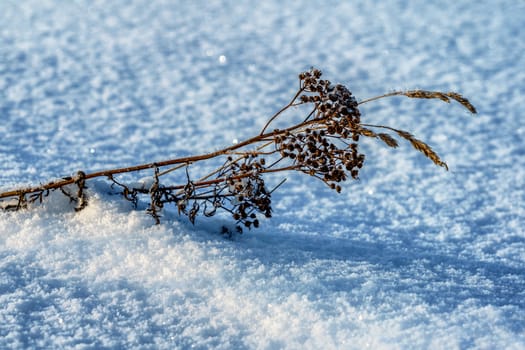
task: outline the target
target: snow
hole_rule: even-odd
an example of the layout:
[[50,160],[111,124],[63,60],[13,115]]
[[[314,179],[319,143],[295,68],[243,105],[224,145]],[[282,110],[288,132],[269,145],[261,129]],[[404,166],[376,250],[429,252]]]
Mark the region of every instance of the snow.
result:
[[[521,114],[525,107],[524,4],[518,1],[354,2],[321,1],[286,3],[279,1],[70,1],[0,1],[0,191],[36,183],[75,173],[120,167],[215,150],[258,133],[270,116],[289,101],[297,86],[297,73],[315,65],[329,80],[346,84],[359,100],[396,89],[455,90],[470,98],[480,113],[473,117],[458,105],[396,97],[361,106],[364,121],[406,129],[430,143],[449,165],[448,173],[405,145],[394,151],[371,139],[361,145],[367,157],[358,182],[348,182],[339,195],[306,176],[291,174],[273,196],[274,218],[261,222],[262,227],[228,239],[219,230],[229,219],[198,217],[195,227],[174,212],[167,212],[158,227],[144,212],[106,193],[104,181],[89,181],[91,201],[87,209],[75,214],[66,198],[56,193],[35,210],[0,214],[0,348],[77,348],[360,349],[364,348],[525,349],[525,129]],[[128,181],[141,181],[142,173]]]

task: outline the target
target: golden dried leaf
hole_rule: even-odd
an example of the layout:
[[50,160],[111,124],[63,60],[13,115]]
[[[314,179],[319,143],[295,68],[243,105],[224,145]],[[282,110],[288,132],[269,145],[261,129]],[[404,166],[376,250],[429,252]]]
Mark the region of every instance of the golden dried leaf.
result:
[[450,98],[456,101],[471,112],[471,113],[476,114],[477,112],[476,108],[472,105],[468,99],[464,98],[461,94],[454,92],[443,93],[438,91],[416,90],[410,90],[403,93],[402,94],[410,98],[431,99],[439,99],[447,103],[450,103]]
[[446,163],[442,161],[438,155],[432,149],[429,145],[422,141],[417,139],[410,133],[402,130],[395,130],[398,135],[409,141],[414,148],[424,154],[428,158],[433,161],[437,165],[443,167],[448,171],[448,167]]
[[377,134],[373,131],[369,129],[364,128],[360,128],[359,131],[360,134],[367,137],[377,137]]
[[388,134],[384,133],[380,133],[376,135],[386,144],[390,147],[395,148],[399,147],[398,146],[398,142],[393,137]]
[[449,97],[453,99],[459,103],[471,112],[471,113],[476,114],[477,112],[476,108],[470,103],[470,101],[458,93],[452,92],[448,92],[450,93],[445,94]]
[[412,90],[405,92],[404,95],[410,98],[431,99],[436,99],[436,98],[448,103],[450,102],[450,99],[444,94],[440,92],[429,91],[423,90]]

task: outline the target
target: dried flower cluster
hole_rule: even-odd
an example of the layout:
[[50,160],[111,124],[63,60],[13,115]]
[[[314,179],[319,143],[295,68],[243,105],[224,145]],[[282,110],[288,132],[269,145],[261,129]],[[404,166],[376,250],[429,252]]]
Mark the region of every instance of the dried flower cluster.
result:
[[[164,205],[173,204],[180,214],[187,216],[193,224],[198,215],[213,216],[220,209],[231,214],[236,223],[236,230],[242,232],[243,228],[260,227],[259,214],[267,218],[272,216],[271,194],[281,184],[270,190],[265,186],[264,174],[288,171],[299,171],[320,180],[339,193],[342,189],[340,183],[349,178],[357,179],[366,156],[358,151],[358,143],[361,137],[377,138],[390,147],[398,147],[398,141],[388,133],[392,132],[403,138],[437,165],[448,168],[431,147],[408,132],[387,126],[362,123],[358,105],[386,97],[399,95],[411,98],[438,99],[448,103],[453,99],[475,114],[477,109],[465,98],[456,92],[446,93],[422,90],[397,91],[358,102],[345,86],[321,79],[322,74],[320,70],[313,68],[299,75],[299,89],[290,102],[269,119],[259,135],[218,151],[207,154],[90,173],[80,171],[74,176],[66,177],[37,186],[0,193],[0,208],[7,210],[20,210],[35,202],[41,202],[50,192],[58,189],[75,204],[75,210],[79,211],[86,207],[88,202],[86,181],[98,177],[106,177],[116,191],[124,198],[137,206],[140,200],[146,200],[148,204],[147,212],[159,224]],[[298,106],[309,106],[304,120],[285,129],[267,130],[270,124],[285,112],[294,110]],[[118,174],[153,170],[150,183],[141,186],[126,184],[117,179]],[[204,161],[223,157],[224,161],[217,169],[195,180],[189,175]],[[180,184],[168,185],[160,180],[165,174],[185,169],[186,181]],[[381,129],[387,132],[377,132],[372,129]]]
[[357,101],[349,90],[342,85],[332,85],[330,81],[320,79],[322,73],[316,69],[299,74],[301,89],[304,93],[299,97],[302,104],[314,104],[315,108],[313,112],[306,121],[314,121],[304,131],[294,133],[286,132],[283,137],[277,135],[276,142],[282,156],[290,159],[297,165],[299,170],[309,175],[318,177],[340,193],[341,189],[339,182],[346,180],[348,173],[354,180],[358,178],[359,169],[363,166],[365,155],[358,152],[358,144],[360,133],[360,114]]

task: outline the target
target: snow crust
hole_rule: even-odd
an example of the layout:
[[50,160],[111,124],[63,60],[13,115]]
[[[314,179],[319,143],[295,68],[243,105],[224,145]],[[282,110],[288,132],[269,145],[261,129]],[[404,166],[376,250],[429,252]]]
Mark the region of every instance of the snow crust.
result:
[[467,349],[525,349],[525,128],[523,121],[525,82],[525,5],[520,1],[352,2],[320,1],[289,3],[278,1],[69,1],[0,1],[0,191],[75,173],[137,164],[210,151],[258,133],[271,115],[290,100],[297,86],[297,73],[315,65],[329,80],[346,84],[359,100],[396,89],[420,88],[461,92],[475,104],[480,114],[472,116],[457,105],[396,98],[362,106],[363,120],[412,131],[418,138],[428,141],[449,165],[450,173],[436,167],[405,144],[395,151],[371,140],[361,146],[367,157],[359,182],[347,182],[340,196],[305,176],[294,175],[273,195],[274,217],[259,228],[228,240],[219,233],[227,218],[198,218],[194,227],[173,211],[165,214],[159,227],[143,212],[108,194],[104,181],[90,181],[90,206],[75,214],[67,200],[58,194],[33,211],[0,214],[0,348],[283,349]]

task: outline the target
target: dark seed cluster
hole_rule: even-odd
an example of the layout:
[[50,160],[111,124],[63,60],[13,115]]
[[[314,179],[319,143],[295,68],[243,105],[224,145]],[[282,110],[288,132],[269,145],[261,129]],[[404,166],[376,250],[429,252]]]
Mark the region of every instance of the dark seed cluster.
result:
[[[265,167],[265,162],[264,158],[258,159],[254,154],[244,157],[244,163],[232,162],[230,157],[229,159],[231,163],[227,180],[228,192],[232,198],[229,200],[230,208],[226,208],[232,213],[233,218],[240,224],[248,228],[254,227],[258,228],[260,223],[255,212],[262,213],[266,218],[271,218],[271,202],[270,193],[266,188],[261,172]],[[243,231],[239,225],[236,230]]]
[[114,187],[120,188],[121,194],[136,206],[139,194],[148,194],[150,198],[150,204],[146,212],[159,224],[161,216],[161,211],[168,202],[176,205],[179,215],[186,215],[191,223],[195,223],[196,217],[201,214],[207,217],[214,216],[219,208],[230,213],[236,222],[236,231],[242,234],[243,228],[259,227],[260,223],[257,214],[261,214],[268,218],[271,217],[272,210],[271,205],[271,191],[267,190],[261,173],[265,167],[265,160],[253,154],[247,154],[236,159],[228,156],[226,162],[215,175],[215,179],[207,183],[192,182],[187,171],[187,183],[183,186],[164,186],[159,183],[159,170],[155,167],[154,180],[149,188],[130,187],[117,181],[113,176],[108,177]]
[[363,165],[365,155],[358,152],[360,114],[357,101],[346,87],[340,84],[334,85],[329,81],[321,79],[322,72],[316,68],[300,74],[301,89],[304,93],[299,97],[302,104],[312,103],[314,107],[311,117],[315,122],[301,132],[297,133],[287,133],[282,137],[277,137],[276,144],[282,156],[293,160],[300,170],[310,175],[318,177],[331,187],[339,192],[341,188],[338,183],[346,180],[348,175],[354,179],[358,178],[359,170]]

